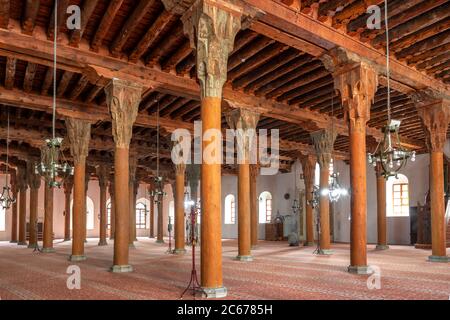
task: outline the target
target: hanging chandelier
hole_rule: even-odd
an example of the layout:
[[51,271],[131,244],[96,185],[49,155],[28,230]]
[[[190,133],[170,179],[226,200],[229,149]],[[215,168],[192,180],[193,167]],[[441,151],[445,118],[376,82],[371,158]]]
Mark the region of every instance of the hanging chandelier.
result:
[[307,200],[307,205],[309,205],[314,209],[318,207],[319,206],[320,192],[320,188],[318,185],[314,185],[313,188],[312,194],[312,198],[311,200]]
[[159,167],[160,155],[159,157],[160,139],[160,131],[159,118],[160,108],[159,99],[157,102],[157,160],[157,170],[156,176],[154,180],[155,189],[150,191],[150,196],[154,197],[155,199],[155,203],[160,203],[163,196],[166,196],[166,194],[163,190],[163,178],[164,177],[160,176]]
[[0,196],[0,204],[3,208],[4,209],[8,209],[10,208],[12,204],[16,202],[16,198],[14,197],[12,193],[11,188],[8,184],[8,178],[9,172],[8,174],[9,164],[9,130],[10,126],[9,115],[9,107],[7,107],[7,130],[6,151],[6,162],[5,183],[2,193]]
[[330,176],[330,181],[328,193],[330,201],[332,202],[336,202],[341,198],[339,197],[343,196],[347,195],[347,191],[346,189],[341,187],[338,177],[339,177],[339,173],[337,171],[336,173],[332,173]]
[[[58,15],[54,14],[54,42],[53,81],[53,100],[52,135],[52,139],[46,139],[41,151],[41,161],[35,167],[35,173],[44,177],[50,187],[60,187],[66,178],[73,174],[74,168],[67,163],[61,150],[61,147],[63,139],[55,136],[56,110],[56,81],[57,59],[57,29],[58,23],[57,19]],[[54,12],[58,12],[58,0],[55,0]]]
[[385,0],[385,22],[386,44],[386,66],[387,88],[387,110],[388,120],[386,126],[382,128],[383,138],[378,144],[374,152],[372,153],[368,153],[368,163],[376,167],[379,162],[381,165],[382,171],[381,175],[387,179],[391,176],[397,176],[398,172],[405,166],[408,160],[415,161],[415,151],[410,151],[404,148],[401,144],[399,133],[400,125],[401,121],[391,119],[390,73],[389,34],[387,4]]

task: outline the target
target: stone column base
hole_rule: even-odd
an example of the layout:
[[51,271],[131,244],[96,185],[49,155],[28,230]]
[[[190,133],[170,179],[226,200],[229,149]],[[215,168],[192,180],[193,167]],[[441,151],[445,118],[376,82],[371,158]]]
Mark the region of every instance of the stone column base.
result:
[[98,246],[107,246],[108,244],[106,240],[100,240],[98,244]]
[[227,296],[227,289],[226,287],[212,288],[208,288],[202,287],[206,295],[206,298],[223,298]]
[[353,274],[357,274],[364,275],[370,274],[372,273],[369,267],[370,266],[348,266],[348,272]]
[[319,255],[332,255],[334,253],[333,250],[329,249],[320,249],[318,252]]
[[313,246],[316,244],[313,242],[304,242],[304,244],[302,245],[307,246]]
[[235,259],[235,260],[242,261],[246,262],[253,261],[253,260],[252,256],[248,255],[242,256],[244,255],[238,255]]
[[28,244],[28,248],[32,248],[33,249],[38,247],[38,246],[37,242],[36,244]]
[[80,261],[84,261],[88,258],[84,255],[72,255],[69,257],[69,261],[77,262]]
[[11,240],[10,243],[17,243],[17,241],[13,240]]
[[71,241],[71,238],[65,238],[63,241],[65,242],[70,241]]
[[44,253],[53,253],[57,251],[53,248],[43,248],[42,251]]
[[130,265],[113,265],[110,270],[111,272],[116,273],[122,273],[131,272],[133,271],[133,267]]
[[448,256],[434,256],[432,255],[428,257],[428,261],[433,262],[448,262],[450,261]]
[[27,246],[27,242],[18,242],[17,245],[23,246]]
[[165,243],[164,240],[156,240],[156,243],[160,243],[161,244]]
[[385,250],[389,249],[389,246],[387,245],[376,245],[376,250]]
[[184,254],[186,253],[186,249],[174,249],[173,252],[175,254]]

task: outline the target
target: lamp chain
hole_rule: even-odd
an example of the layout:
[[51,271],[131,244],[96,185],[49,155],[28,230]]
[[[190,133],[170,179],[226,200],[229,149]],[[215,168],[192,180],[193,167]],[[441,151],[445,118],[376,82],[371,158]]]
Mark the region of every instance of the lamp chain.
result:
[[57,34],[58,10],[57,12],[58,4],[58,0],[55,0],[54,17],[54,57],[53,78],[53,101],[52,128],[52,133],[53,141],[55,138],[55,133],[56,113],[56,93],[57,95],[56,86],[56,79],[57,57]]
[[385,14],[385,19],[386,41],[386,65],[387,87],[387,103],[388,119],[388,123],[390,123],[391,119],[391,104],[390,93],[391,95],[390,88],[390,59],[389,38],[389,32],[388,19],[388,15],[387,0],[385,0],[384,10]]

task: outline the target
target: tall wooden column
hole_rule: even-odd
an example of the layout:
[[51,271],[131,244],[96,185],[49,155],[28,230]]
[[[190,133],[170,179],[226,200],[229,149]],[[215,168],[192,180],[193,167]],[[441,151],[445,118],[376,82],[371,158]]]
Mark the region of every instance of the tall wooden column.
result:
[[129,221],[130,217],[129,188],[129,150],[132,134],[132,128],[138,112],[138,106],[141,100],[142,92],[142,86],[131,82],[114,78],[105,89],[106,99],[112,119],[112,129],[115,145],[114,174],[115,227],[114,256],[112,270],[114,272],[129,272],[133,270],[132,266],[129,263]]
[[70,118],[65,119],[67,130],[67,134],[70,145],[70,149],[74,164],[73,208],[72,227],[73,234],[72,247],[72,253],[70,257],[70,261],[81,261],[86,259],[84,252],[84,246],[86,231],[86,166],[86,158],[88,153],[91,130],[91,124],[86,121]]
[[[155,201],[154,197],[150,195],[150,200],[149,198],[150,203],[150,207],[149,209],[150,213],[149,220],[149,238],[154,238],[154,207]],[[148,192],[151,193],[154,189],[152,185],[150,185],[148,189]]]
[[18,215],[18,210],[17,201],[18,203],[17,180],[16,171],[11,171],[10,175],[11,187],[11,191],[13,196],[16,201],[12,204],[11,225],[11,238],[10,243],[17,243],[17,239]]
[[[241,17],[243,10],[235,5],[222,1],[213,2],[202,0],[198,0],[183,17],[184,27],[189,34],[191,46],[196,50],[196,59],[197,75],[200,83],[201,93],[201,109],[202,131],[204,135],[208,131],[217,133],[221,131],[221,115],[222,89],[226,80],[228,55],[233,49],[235,36],[241,27]],[[221,222],[221,165],[220,160],[222,139],[217,137],[207,141],[202,141],[202,150],[208,149],[213,159],[206,159],[204,153],[202,157],[201,174],[201,205],[202,209],[201,224],[201,284],[206,293],[207,297],[224,297],[228,293],[223,285],[222,273]]]
[[314,178],[316,163],[316,157],[313,155],[301,155],[300,159],[302,166],[302,170],[305,187],[306,210],[306,240],[304,244],[306,246],[314,246],[314,217],[313,210],[312,206],[307,204],[313,199]]
[[136,241],[136,200],[136,196],[135,184],[137,163],[138,161],[136,152],[130,152],[129,165],[129,201],[130,205],[129,209],[130,211],[129,220],[130,218],[129,225],[129,246],[134,248],[134,241]]
[[[162,195],[157,195],[156,197],[157,211],[157,238],[156,243],[164,243],[163,234],[164,227],[163,222],[163,204],[164,196]],[[164,189],[164,177],[161,183],[161,188]],[[159,190],[162,191],[164,190]]]
[[175,180],[175,188],[174,192],[175,204],[175,248],[174,253],[179,254],[183,254],[186,252],[185,245],[185,228],[184,205],[184,196],[185,176],[185,172],[186,166],[184,163],[180,163],[175,166],[175,171],[176,175]]
[[370,109],[378,84],[378,76],[374,68],[364,62],[357,61],[358,57],[340,49],[334,49],[340,52],[335,52],[334,58],[336,63],[334,72],[333,72],[335,88],[340,91],[343,106],[345,113],[345,118],[348,122],[350,143],[350,171],[351,193],[351,252],[350,265],[347,270],[352,273],[363,274],[368,274],[367,257],[367,236],[366,232],[367,226],[367,195],[366,184],[367,180],[366,167],[366,124],[370,117]]
[[386,180],[382,174],[382,168],[380,163],[377,163],[377,166],[375,167],[377,190],[377,242],[376,249],[381,250],[385,250],[389,248],[387,241],[387,232],[386,209]]
[[47,182],[45,182],[44,197],[44,216],[43,239],[43,247],[42,251],[45,253],[50,253],[55,252],[53,245],[53,204],[54,188],[49,186]]
[[332,254],[330,238],[330,206],[328,193],[330,173],[329,169],[332,158],[333,147],[336,137],[336,133],[332,127],[312,133],[311,135],[315,148],[320,169],[320,193],[319,204],[320,226],[320,235],[319,239],[320,245],[320,249],[319,254],[323,254],[327,255]]
[[99,180],[100,194],[100,216],[99,241],[98,245],[103,246],[107,245],[106,235],[107,233],[107,210],[106,206],[107,198],[106,193],[107,195],[108,180],[110,172],[109,168],[105,165],[101,165],[96,168],[97,174]]
[[259,221],[258,216],[257,193],[257,179],[259,168],[257,164],[251,164],[250,167],[250,196],[249,194],[250,200],[250,217],[251,249],[256,249],[258,242],[258,233]]
[[443,99],[437,94],[430,91],[424,92],[417,92],[413,97],[423,124],[424,130],[426,134],[426,142],[430,155],[430,182],[431,229],[432,253],[429,257],[429,261],[436,262],[448,262],[449,258],[446,254],[446,229],[447,227],[445,215],[444,189],[443,151],[447,135],[447,129],[450,122],[450,100]]
[[38,196],[39,190],[41,183],[41,177],[35,173],[35,168],[36,160],[28,160],[27,163],[27,168],[28,182],[30,189],[30,204],[29,227],[29,239],[28,248],[36,248],[38,244],[37,241],[38,206]]
[[18,238],[18,245],[27,245],[26,236],[26,215],[27,202],[26,204],[28,183],[27,179],[26,166],[18,166],[17,177],[17,187],[19,191],[19,215]]
[[114,239],[115,231],[115,208],[114,185],[113,179],[111,179],[109,186],[109,191],[111,204],[110,213],[110,240],[112,240]]
[[65,205],[64,216],[64,241],[70,241],[71,239],[70,225],[71,217],[71,208],[70,203],[73,185],[73,177],[68,177],[64,182]]
[[240,108],[236,105],[237,109],[232,110],[225,115],[230,128],[236,130],[238,161],[238,256],[235,258],[240,261],[252,261],[251,250],[251,227],[250,204],[250,152],[255,155],[256,149],[255,141],[256,135],[256,126],[260,115],[247,109]]

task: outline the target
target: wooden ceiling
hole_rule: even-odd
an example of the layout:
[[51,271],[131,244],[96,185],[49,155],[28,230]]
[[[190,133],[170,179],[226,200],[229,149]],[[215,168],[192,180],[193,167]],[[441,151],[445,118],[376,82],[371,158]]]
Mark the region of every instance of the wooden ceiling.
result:
[[[89,158],[92,163],[112,161],[113,145],[111,123],[105,115],[106,109],[104,83],[94,81],[79,67],[86,59],[96,59],[107,66],[110,60],[115,64],[140,67],[143,72],[150,72],[194,86],[196,80],[195,57],[183,30],[180,16],[167,12],[160,0],[59,0],[60,9],[73,4],[81,6],[83,21],[81,30],[71,31],[66,28],[64,10],[59,13],[60,18],[58,48],[61,52],[57,73],[57,102],[68,112],[89,112],[88,108],[102,113],[103,119],[90,115],[94,120]],[[225,86],[234,94],[275,106],[277,112],[263,112],[258,129],[280,129],[282,164],[282,171],[288,171],[299,151],[312,152],[312,144],[309,133],[322,127],[321,119],[333,119],[340,129],[335,145],[338,156],[346,157],[349,145],[340,98],[333,89],[333,79],[313,50],[302,51],[280,39],[261,34],[250,28],[239,32],[236,38],[234,49],[228,60],[228,80]],[[12,126],[12,149],[36,152],[40,138],[49,135],[51,127],[50,99],[52,92],[51,44],[53,29],[53,0],[0,0],[0,147],[0,154],[4,154],[6,118],[6,106],[9,106]],[[438,80],[445,85],[449,84],[450,1],[393,0],[388,2],[392,58]],[[198,96],[163,86],[149,87],[140,103],[138,120],[133,131],[132,147],[140,151],[139,166],[143,169],[155,166],[156,150],[156,116],[158,108],[162,127],[161,154],[163,167],[170,169],[170,131],[177,127],[191,127],[193,122],[200,119],[200,104]],[[342,0],[326,1],[309,1],[283,0],[275,3],[305,14],[384,53],[385,43],[384,25],[381,30],[369,30],[365,28],[367,2],[383,6],[383,1]],[[392,118],[402,120],[401,133],[403,140],[409,142],[420,151],[424,150],[424,133],[414,105],[402,90],[392,90]],[[379,130],[386,122],[386,88],[380,84],[371,111],[368,139],[373,140],[380,137]],[[65,137],[63,113],[58,112],[57,133]],[[223,116],[223,129],[228,127]]]

